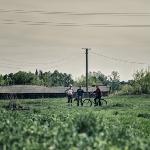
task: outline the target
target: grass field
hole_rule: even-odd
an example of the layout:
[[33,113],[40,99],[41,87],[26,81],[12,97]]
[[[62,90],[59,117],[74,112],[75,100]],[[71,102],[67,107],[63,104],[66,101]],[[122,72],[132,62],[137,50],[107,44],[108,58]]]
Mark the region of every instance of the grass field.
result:
[[28,110],[8,110],[7,107],[10,101],[6,100],[0,100],[0,149],[3,150],[149,150],[150,148],[150,95],[142,95],[140,96],[132,96],[112,97],[106,98],[108,102],[108,107],[86,107],[76,106],[76,102],[74,102],[72,107],[67,107],[67,99],[53,99],[21,100],[11,100],[13,102],[30,109]]

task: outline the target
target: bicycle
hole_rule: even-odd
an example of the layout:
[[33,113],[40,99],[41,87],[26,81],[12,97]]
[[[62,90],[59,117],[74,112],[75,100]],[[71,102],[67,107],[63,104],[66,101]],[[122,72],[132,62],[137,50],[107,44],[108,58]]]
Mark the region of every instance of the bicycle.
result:
[[[83,100],[83,106],[85,106],[85,107],[91,107],[93,103],[95,104],[94,99],[91,99],[91,97],[89,96],[89,98],[86,98]],[[103,98],[101,98],[100,102],[101,101],[101,106],[107,106],[107,102],[106,99]],[[99,103],[97,102],[99,107],[100,106]],[[90,95],[90,94],[89,94]]]

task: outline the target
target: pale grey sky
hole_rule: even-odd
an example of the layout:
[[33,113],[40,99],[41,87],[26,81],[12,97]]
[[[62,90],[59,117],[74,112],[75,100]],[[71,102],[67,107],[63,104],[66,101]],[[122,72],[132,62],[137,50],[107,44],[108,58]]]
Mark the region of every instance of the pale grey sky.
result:
[[90,48],[89,55],[89,71],[100,71],[106,75],[110,75],[112,71],[118,71],[120,75],[120,79],[126,81],[132,79],[134,71],[146,68],[150,62],[150,0],[112,0],[114,1],[106,0],[75,0],[77,1],[69,0],[31,0],[22,1],[24,0],[0,0],[0,74],[4,74],[15,73],[19,71],[27,71],[35,72],[36,69],[41,70],[44,72],[57,70],[60,72],[72,74],[74,78],[85,74],[85,50],[82,49],[83,47]]

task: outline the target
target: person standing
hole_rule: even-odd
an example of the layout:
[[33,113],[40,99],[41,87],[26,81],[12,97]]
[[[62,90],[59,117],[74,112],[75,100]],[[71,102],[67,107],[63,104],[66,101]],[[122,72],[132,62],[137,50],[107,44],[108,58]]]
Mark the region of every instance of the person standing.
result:
[[64,92],[67,94],[68,100],[68,106],[72,106],[72,100],[74,92],[74,91],[71,84],[70,83],[69,88]]
[[[101,105],[101,97],[102,93],[99,87],[97,86],[96,85],[96,89],[93,93],[97,94],[96,95],[95,100],[94,98],[95,106],[98,106],[98,104],[99,102],[99,106],[102,106]],[[97,101],[98,98],[98,102]]]
[[80,102],[82,107],[83,105],[83,104],[82,100],[84,92],[81,85],[80,85],[78,90],[77,88],[77,105],[78,107]]

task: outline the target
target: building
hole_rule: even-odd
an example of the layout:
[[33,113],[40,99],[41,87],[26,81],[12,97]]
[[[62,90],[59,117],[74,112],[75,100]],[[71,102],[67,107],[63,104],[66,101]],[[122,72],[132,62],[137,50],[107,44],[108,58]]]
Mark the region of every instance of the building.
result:
[[[11,86],[0,86],[0,99],[30,99],[47,98],[59,98],[66,97],[66,95],[65,90],[69,87],[47,87],[43,86],[29,85],[13,85]],[[110,86],[99,86],[102,92],[103,96],[107,96],[109,94],[110,90]],[[94,91],[95,89],[95,87],[88,87],[88,92],[90,93]],[[78,88],[79,87],[73,87],[74,91],[76,92]],[[86,87],[81,88],[86,92]],[[76,94],[75,92],[74,96],[74,98]]]

